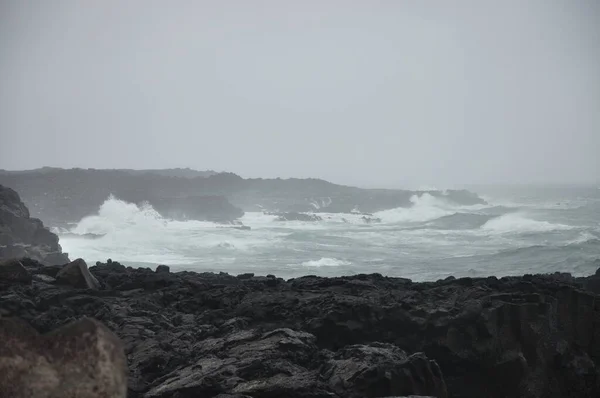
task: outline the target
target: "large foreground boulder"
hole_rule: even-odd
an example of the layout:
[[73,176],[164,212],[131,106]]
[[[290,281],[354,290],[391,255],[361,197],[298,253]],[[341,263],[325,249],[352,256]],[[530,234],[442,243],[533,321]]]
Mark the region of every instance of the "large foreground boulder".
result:
[[0,393],[0,397],[25,398],[125,398],[127,394],[127,363],[121,343],[117,336],[99,322],[89,318],[81,319],[45,335],[41,335],[24,321],[16,318],[0,318]]
[[31,257],[46,264],[64,264],[69,261],[68,256],[62,252],[58,237],[47,229],[39,219],[31,218],[28,210],[16,192],[9,188],[0,185],[0,259]]

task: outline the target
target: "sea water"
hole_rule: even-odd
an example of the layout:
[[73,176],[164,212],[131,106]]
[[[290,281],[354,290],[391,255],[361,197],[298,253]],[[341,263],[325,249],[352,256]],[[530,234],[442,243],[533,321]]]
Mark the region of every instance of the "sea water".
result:
[[64,234],[59,234],[62,247],[73,258],[81,257],[91,264],[111,258],[127,265],[154,267],[159,264],[169,265],[173,271],[184,270],[238,273],[252,272],[258,275],[274,274],[287,279],[309,274],[327,276],[373,273],[410,278],[416,281],[433,280],[450,276],[499,276],[562,271],[580,275],[591,275],[600,265],[600,191],[597,187],[555,188],[539,189],[481,189],[478,193],[488,201],[486,205],[460,206],[426,193],[411,197],[411,206],[382,211],[374,214],[375,222],[366,223],[361,214],[340,214],[318,213],[324,220],[317,222],[277,221],[275,216],[254,212],[246,213],[241,221],[252,230],[237,230],[230,226],[198,221],[176,221],[163,218],[150,206],[139,206],[109,197],[95,214],[84,218]]

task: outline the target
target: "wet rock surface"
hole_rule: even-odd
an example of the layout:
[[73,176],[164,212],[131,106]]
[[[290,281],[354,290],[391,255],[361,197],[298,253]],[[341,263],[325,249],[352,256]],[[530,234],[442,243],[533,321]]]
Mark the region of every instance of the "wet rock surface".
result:
[[97,318],[122,339],[129,364],[129,397],[369,397],[416,396],[492,398],[519,397],[600,397],[600,297],[586,288],[597,276],[570,279],[563,274],[497,278],[450,278],[436,282],[416,283],[400,278],[388,278],[377,274],[335,278],[305,277],[287,281],[274,277],[184,272],[160,272],[147,268],[133,269],[113,261],[88,268],[100,285],[100,289],[83,289],[53,282],[46,268],[28,260],[23,265],[33,277],[28,284],[0,279],[0,316],[19,316],[42,334],[84,316]]

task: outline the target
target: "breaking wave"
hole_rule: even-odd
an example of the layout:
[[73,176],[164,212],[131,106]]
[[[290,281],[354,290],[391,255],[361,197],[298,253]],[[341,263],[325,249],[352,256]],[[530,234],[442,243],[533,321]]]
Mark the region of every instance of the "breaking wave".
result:
[[57,230],[62,248],[74,258],[80,257],[92,263],[111,257],[130,265],[167,264],[179,269],[239,272],[271,273],[286,277],[302,276],[308,272],[321,275],[342,275],[355,272],[376,272],[425,280],[442,275],[464,275],[471,270],[479,275],[503,275],[528,272],[552,272],[557,269],[586,275],[597,267],[600,256],[600,222],[597,202],[590,201],[586,206],[566,209],[562,205],[551,208],[540,200],[541,208],[517,202],[499,204],[490,199],[487,204],[459,205],[446,197],[425,192],[411,197],[409,207],[381,211],[372,215],[324,212],[328,199],[318,203],[320,222],[294,221],[284,222],[276,221],[277,216],[248,211],[241,219],[242,223],[252,229],[242,230],[210,222],[192,221],[175,221],[161,216],[152,206],[127,203],[111,196],[100,206],[97,213],[83,218],[71,228]]
[[482,225],[482,229],[492,232],[501,234],[516,233],[539,232],[544,232],[573,229],[572,226],[544,221],[540,221],[528,218],[524,213],[510,213],[491,219]]
[[351,263],[347,261],[341,260],[334,258],[320,258],[322,259],[303,262],[302,265],[308,267],[336,267],[341,266],[350,265]]
[[443,200],[428,193],[424,193],[421,195],[413,195],[410,199],[412,207],[402,207],[381,211],[374,214],[385,223],[409,223],[430,221],[448,215],[453,214],[456,210],[457,206],[451,204]]

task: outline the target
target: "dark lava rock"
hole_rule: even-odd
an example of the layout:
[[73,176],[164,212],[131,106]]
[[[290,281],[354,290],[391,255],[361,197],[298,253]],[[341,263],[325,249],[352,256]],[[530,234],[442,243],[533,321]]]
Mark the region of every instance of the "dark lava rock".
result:
[[323,370],[323,374],[332,388],[339,396],[346,397],[386,396],[410,394],[425,394],[443,398],[447,396],[445,383],[441,372],[437,364],[433,361],[428,360],[424,354],[420,353],[409,356],[403,351],[392,344],[380,343],[373,343],[369,345],[357,345],[349,346],[337,352],[325,366]]
[[169,273],[170,271],[170,267],[165,265],[158,265],[155,272],[158,273]]
[[15,259],[0,262],[0,281],[12,282],[21,283],[30,283],[32,280],[32,276],[23,265],[21,262]]
[[258,276],[242,279],[226,274],[182,272],[158,273],[146,268],[118,270],[104,263],[89,269],[106,289],[85,290],[33,280],[32,284],[0,283],[0,315],[22,317],[43,333],[85,316],[98,318],[122,339],[130,366],[129,396],[170,398],[232,396],[271,397],[368,397],[422,395],[473,398],[548,398],[571,397],[596,398],[600,395],[600,297],[583,287],[594,277],[571,279],[562,275],[530,275],[526,277],[448,279],[436,282],[416,283],[406,279],[385,277],[377,274],[334,278],[304,277],[287,281]]
[[99,289],[100,285],[98,281],[89,271],[87,265],[83,259],[77,259],[72,262],[64,266],[56,275],[56,279],[57,283],[70,285],[70,286],[83,289]]
[[28,210],[14,190],[0,185],[0,259],[21,258],[30,257],[46,264],[66,264],[69,260],[67,255],[63,253],[58,241],[58,237],[47,229],[39,219],[31,218]]

